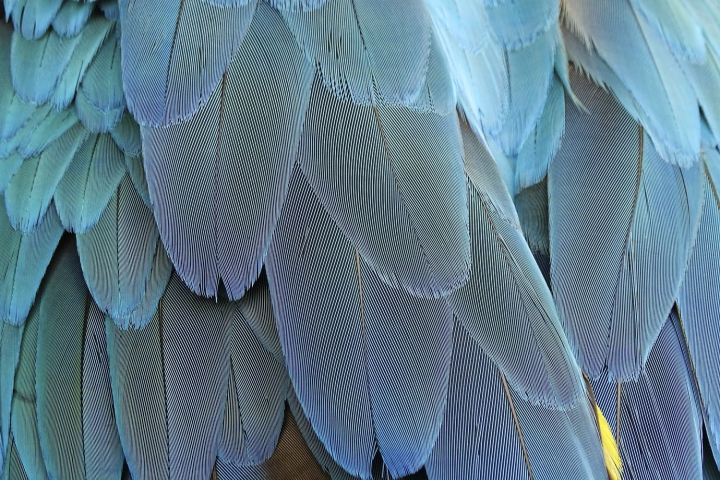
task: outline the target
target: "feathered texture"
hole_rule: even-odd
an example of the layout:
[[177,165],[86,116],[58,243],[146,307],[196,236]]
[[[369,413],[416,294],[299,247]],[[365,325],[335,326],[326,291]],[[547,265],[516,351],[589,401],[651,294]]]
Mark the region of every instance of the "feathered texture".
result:
[[52,23],[53,30],[62,37],[71,37],[77,35],[87,22],[95,6],[93,2],[84,2],[64,1]]
[[316,11],[281,11],[285,21],[308,57],[318,66],[323,85],[339,99],[366,106],[379,102],[395,106],[412,104],[420,92],[427,72],[432,31],[430,18],[423,0],[391,0],[381,3],[370,0],[336,0],[323,3]]
[[10,447],[8,458],[3,470],[3,480],[28,480],[27,474],[20,458],[13,438],[11,436],[10,441]]
[[123,30],[121,42],[123,84],[128,107],[140,124],[155,126],[172,124],[188,118],[209,100],[238,49],[255,12],[257,0],[242,1],[222,7],[200,0],[150,0],[139,3],[128,0],[120,0],[120,19]]
[[277,9],[287,10],[291,10],[298,11],[296,10],[306,11],[316,9],[320,7],[324,4],[326,0],[269,0],[268,3]]
[[62,234],[63,229],[54,207],[50,208],[36,229],[31,233],[24,233],[12,227],[5,212],[5,201],[0,197],[0,265],[0,318],[14,325],[18,325],[23,323],[29,312],[39,286]]
[[[283,364],[274,359],[258,340],[250,326],[245,313],[249,301],[241,300],[235,309],[232,324],[230,380],[225,415],[218,454],[223,461],[247,465],[258,465],[267,460],[273,454],[283,423],[284,406],[289,384],[288,374]],[[253,290],[263,288],[267,291],[267,285],[255,286]],[[270,316],[269,321],[273,321],[272,311],[268,311]]]
[[550,254],[548,215],[547,177],[536,184],[522,190],[515,196],[514,201],[522,231],[528,245],[534,256],[538,259],[538,255],[545,257],[549,260]]
[[69,167],[58,184],[54,197],[55,205],[61,220],[66,230],[77,233],[84,233],[95,225],[105,210],[113,194],[116,190],[126,171],[125,157],[108,134],[91,134],[86,137],[84,142],[77,151]]
[[13,388],[16,369],[19,359],[19,355],[24,325],[17,326],[3,321],[1,326],[0,335],[0,464],[4,463],[9,451],[10,422],[11,418],[11,407],[14,389]]
[[[638,15],[632,4],[648,6],[652,3],[658,4],[651,11],[658,13],[665,8],[664,16],[678,17],[677,13],[650,0],[614,0],[607,2],[596,2],[589,0],[568,0],[563,3],[566,26],[575,34],[581,37],[590,53],[600,55],[628,91],[631,97],[622,102],[624,107],[634,110],[638,109],[644,125],[653,141],[658,152],[663,159],[686,167],[697,161],[700,147],[700,117],[695,93],[678,60],[658,32],[648,24],[643,15]],[[569,50],[571,60],[592,71],[592,67],[586,65],[585,58],[574,54],[575,50]],[[679,2],[672,0],[661,4],[674,4],[673,10],[688,10]],[[605,82],[607,76],[597,72],[597,76]]]
[[718,238],[720,238],[720,199],[718,195],[718,186],[720,186],[720,155],[716,149],[707,149],[704,153],[704,189],[693,192],[697,197],[704,193],[704,205],[698,234],[682,287],[677,300],[683,327],[703,403],[705,419],[705,426],[710,444],[716,456],[720,455],[720,374],[717,363],[720,356],[720,333],[718,308],[720,304],[720,252],[718,248]]
[[84,276],[90,291],[101,310],[109,315],[120,328],[141,328],[147,325],[155,313],[159,301],[170,278],[172,266],[161,242],[152,214],[137,193],[127,174],[114,190],[107,207],[95,226],[86,233],[77,235],[77,245]]
[[297,150],[298,140],[308,102],[313,66],[305,59],[277,11],[262,2],[243,44],[220,83],[204,107],[188,121],[171,127],[143,129],[143,152],[151,199],[161,236],[180,276],[195,293],[206,296],[217,296],[220,279],[230,299],[239,299],[259,275],[274,226],[280,211]]
[[470,207],[470,227],[472,242],[472,268],[469,281],[447,297],[457,320],[481,346],[483,350],[500,368],[512,386],[525,398],[535,402],[558,406],[571,406],[584,389],[579,371],[563,333],[550,294],[519,229],[517,217],[510,197],[492,160],[469,129],[465,127],[464,132],[467,170],[470,180],[467,187]]
[[573,107],[566,110],[566,131],[562,146],[548,172],[549,225],[552,287],[559,314],[582,368],[592,377],[597,377],[607,364],[611,378],[622,380],[637,378],[678,292],[698,225],[703,199],[694,193],[702,189],[702,173],[698,164],[689,169],[682,169],[664,162],[657,153],[642,126],[637,125],[610,95],[575,72],[571,77],[575,93],[591,114],[584,113]]
[[490,0],[486,5],[489,23],[495,35],[505,49],[514,50],[524,47],[534,42],[547,31],[552,31],[558,20],[560,3],[553,0],[514,0],[510,1],[504,0]]
[[462,326],[456,325],[453,335],[453,359],[447,408],[441,433],[426,467],[429,479],[484,478],[542,479],[565,478],[604,478],[604,466],[599,437],[592,418],[593,413],[586,399],[566,411],[547,410],[524,401],[509,389],[502,373],[490,360]]
[[470,266],[470,254],[467,209],[462,168],[462,144],[455,112],[444,116],[376,103],[370,107],[336,99],[316,76],[299,148],[299,166],[323,206],[367,263],[383,281],[396,288],[402,287],[417,296],[432,297],[448,293],[465,282]]
[[12,434],[15,440],[18,455],[31,479],[46,480],[48,477],[40,446],[37,423],[36,398],[36,366],[37,342],[40,312],[40,302],[37,302],[31,311],[25,325],[12,393],[11,422]]
[[673,311],[662,329],[649,355],[645,369],[637,379],[618,383],[609,379],[606,372],[592,383],[598,404],[609,420],[610,427],[617,440],[623,463],[623,478],[635,479],[668,478],[701,478],[702,466],[701,446],[702,442],[702,417],[693,389],[691,374],[687,362],[677,316]]
[[429,454],[439,429],[445,401],[450,355],[451,315],[444,300],[419,299],[402,290],[391,289],[376,276],[323,209],[301,172],[296,169],[291,180],[289,193],[273,238],[266,265],[280,337],[290,376],[301,404],[318,436],[336,461],[352,474],[365,478],[371,478],[371,464],[378,447],[391,474],[398,477],[413,472],[422,466]]
[[49,478],[79,478],[92,477],[119,478],[122,469],[123,459],[111,404],[109,373],[104,339],[102,338],[103,316],[92,302],[82,278],[79,261],[72,241],[61,247],[50,271],[40,304],[37,344],[36,375],[37,426],[42,454]]
[[232,307],[195,297],[174,274],[150,324],[143,329],[122,331],[109,319],[105,322],[113,399],[122,448],[132,477],[136,479],[182,479],[209,478],[215,461],[225,407],[230,361]]
[[6,18],[12,18],[14,26],[16,31],[21,32],[24,37],[28,39],[35,39],[39,38],[45,34],[59,10],[64,0],[4,0],[4,5],[6,12]]
[[8,217],[13,227],[29,234],[39,226],[47,211],[58,184],[70,165],[77,150],[83,142],[86,132],[81,126],[75,125],[39,155],[25,160],[19,169],[11,179],[5,192],[5,205]]
[[[110,134],[117,145],[127,156],[138,157],[142,151],[142,140],[139,126],[130,114],[126,112],[117,124],[110,132]],[[141,162],[140,167],[143,167]]]

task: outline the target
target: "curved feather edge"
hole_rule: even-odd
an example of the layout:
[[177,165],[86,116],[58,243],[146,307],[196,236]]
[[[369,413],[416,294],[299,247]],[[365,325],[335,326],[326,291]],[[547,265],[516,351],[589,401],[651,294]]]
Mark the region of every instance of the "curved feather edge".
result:
[[253,22],[227,72],[206,104],[189,121],[166,128],[143,127],[143,152],[151,203],[162,239],[179,275],[194,292],[207,297],[217,296],[220,279],[230,299],[239,299],[254,282],[260,273],[274,227],[282,205],[297,152],[297,146],[308,101],[313,68],[300,51],[278,12],[263,2],[259,5]]
[[0,243],[3,247],[0,251],[0,271],[4,272],[0,280],[0,317],[11,324],[18,325],[22,324],[29,313],[42,279],[63,233],[63,229],[54,207],[50,208],[43,218],[39,225],[32,233],[26,234],[14,229],[5,213],[4,199],[0,198]]
[[15,29],[22,34],[25,39],[37,39],[43,36],[48,29],[59,10],[64,0],[12,0],[5,1],[6,15],[12,18]]
[[450,354],[451,315],[444,300],[422,299],[392,288],[379,280],[324,210],[299,170],[294,171],[288,195],[269,250],[266,266],[278,329],[290,376],[301,404],[318,436],[336,461],[352,474],[365,478],[372,477],[371,465],[378,447],[389,473],[397,477],[417,471],[424,463],[437,436],[445,403]]
[[566,130],[562,145],[548,172],[549,223],[552,288],[561,320],[581,366],[592,377],[597,377],[607,364],[611,378],[623,380],[637,378],[678,292],[698,227],[703,199],[693,193],[702,190],[702,173],[698,164],[685,170],[661,160],[646,134],[610,95],[577,73],[572,73],[573,89],[590,114],[571,108],[566,109]]
[[20,459],[18,453],[13,437],[10,437],[9,455],[3,469],[3,480],[28,480],[28,476]]
[[607,416],[611,429],[617,440],[623,464],[624,476],[631,478],[653,478],[659,475],[669,475],[673,478],[702,478],[702,419],[700,406],[694,393],[693,383],[683,346],[682,334],[676,313],[673,311],[661,331],[650,353],[645,368],[636,380],[623,381],[619,384],[609,378],[606,372],[591,383],[599,406]]
[[0,327],[0,432],[0,465],[3,465],[7,458],[10,446],[10,434],[11,408],[14,389],[13,387],[16,370],[19,360],[19,356],[24,325],[13,325],[4,321]]
[[432,298],[446,294],[465,283],[470,266],[470,248],[467,227],[467,207],[462,170],[462,143],[455,112],[445,116],[386,105],[363,106],[339,100],[327,90],[316,75],[300,142],[298,161],[303,173],[324,208],[373,270],[390,286],[404,289],[416,296]]
[[[704,205],[698,234],[677,301],[688,347],[703,404],[706,432],[715,457],[720,455],[720,406],[717,401],[719,397],[720,379],[716,359],[720,357],[720,330],[718,326],[718,305],[720,305],[720,280],[717,274],[720,270],[720,252],[718,248],[717,239],[720,234],[720,199],[717,188],[720,184],[720,154],[714,149],[705,149],[704,156]],[[697,195],[703,194],[700,190]]]
[[171,275],[172,266],[161,242],[152,214],[137,193],[127,174],[114,191],[107,207],[97,223],[87,232],[77,236],[77,245],[84,276],[90,291],[100,309],[111,317],[121,329],[145,327],[152,318]]
[[41,296],[38,329],[36,367],[37,423],[42,454],[49,478],[79,478],[101,476],[119,478],[122,470],[123,459],[112,409],[108,367],[104,339],[97,336],[102,330],[103,316],[93,303],[84,283],[74,244],[68,241],[58,250],[58,258],[49,272],[48,280]]
[[426,466],[429,479],[475,478],[479,479],[506,478],[529,479],[552,479],[560,475],[569,478],[606,478],[602,449],[591,408],[586,398],[565,411],[550,410],[528,403],[506,388],[503,375],[463,327],[457,323],[453,333],[453,357],[447,409],[440,435]]
[[156,126],[173,124],[188,119],[209,100],[241,44],[255,12],[257,0],[220,7],[198,0],[150,0],[140,3],[120,0],[121,44],[123,85],[129,110],[141,125]]
[[177,276],[173,275],[155,314],[148,326],[139,330],[120,330],[110,318],[106,318],[106,331],[114,407],[122,446],[131,475],[136,479],[166,479],[209,478],[215,461],[225,407],[230,361],[232,310],[229,305],[197,297],[185,287]]
[[95,6],[93,2],[71,2],[65,1],[62,5],[52,22],[53,30],[62,37],[71,37],[77,35],[85,25],[89,18]]

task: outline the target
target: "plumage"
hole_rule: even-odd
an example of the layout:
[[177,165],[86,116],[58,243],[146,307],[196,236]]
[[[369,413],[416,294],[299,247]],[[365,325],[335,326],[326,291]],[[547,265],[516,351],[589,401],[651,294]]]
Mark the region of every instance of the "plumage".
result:
[[[352,474],[365,478],[370,478],[372,461],[378,448],[390,472],[398,477],[413,472],[424,463],[437,435],[446,393],[450,354],[451,315],[444,301],[420,299],[385,285],[372,271],[324,210],[300,171],[295,169],[290,184],[290,190],[268,254],[267,273],[281,341],[291,379],[300,402],[318,436],[336,461]],[[421,344],[424,354],[418,355]]]
[[637,378],[678,292],[698,226],[703,199],[691,194],[702,189],[702,173],[698,164],[686,169],[671,165],[661,159],[645,131],[608,94],[579,75],[572,76],[575,93],[591,114],[586,114],[574,107],[566,109],[566,128],[563,143],[548,172],[549,225],[552,287],[559,314],[582,368],[592,377],[598,376],[607,364],[611,378],[622,380]]
[[221,7],[199,0],[153,0],[141,3],[119,0],[120,20],[124,32],[121,38],[122,68],[124,89],[128,107],[140,124],[155,126],[172,124],[187,119],[209,100],[241,44],[244,35],[253,17],[258,0],[240,1],[232,5]]
[[0,327],[0,404],[0,458],[4,461],[7,457],[9,450],[11,408],[13,393],[13,388],[16,368],[19,360],[19,355],[24,325],[13,325],[4,321]]
[[[165,128],[143,128],[143,152],[151,201],[162,239],[180,276],[195,293],[210,297],[217,295],[220,279],[230,299],[239,299],[259,275],[275,223],[280,212],[297,151],[297,145],[308,100],[313,70],[298,48],[278,13],[264,4],[259,4],[254,22],[227,72],[206,104],[188,121]],[[264,58],[274,59],[273,69],[268,71],[264,64]]]
[[155,314],[147,327],[137,330],[121,330],[109,319],[105,320],[114,409],[124,455],[132,477],[139,479],[160,479],[209,478],[214,464],[222,425],[230,367],[232,309],[227,305],[196,297],[173,275]]
[[705,399],[704,406],[705,426],[710,444],[716,457],[720,452],[720,404],[716,401],[720,380],[716,359],[720,357],[720,330],[718,326],[718,307],[720,303],[720,283],[716,274],[720,265],[720,256],[717,250],[717,240],[720,233],[720,201],[717,187],[720,180],[720,155],[716,149],[706,149],[704,155],[703,190],[697,191],[696,195],[704,194],[704,205],[697,238],[677,301],[687,344],[701,396]]
[[90,2],[78,2],[64,1],[52,23],[53,30],[62,37],[71,37],[77,35],[85,25],[91,13],[95,7],[94,3]]

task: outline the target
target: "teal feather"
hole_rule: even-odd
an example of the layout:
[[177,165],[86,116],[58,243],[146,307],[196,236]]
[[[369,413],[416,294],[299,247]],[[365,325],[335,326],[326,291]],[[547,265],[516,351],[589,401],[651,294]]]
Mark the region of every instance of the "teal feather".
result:
[[64,0],[13,0],[5,2],[6,14],[11,16],[16,31],[21,32],[23,36],[28,39],[37,39],[43,36],[50,26],[61,6]]
[[52,26],[55,32],[62,37],[71,37],[77,35],[85,26],[95,6],[93,2],[84,2],[64,1],[57,14],[52,22]]
[[[18,363],[24,324],[19,326],[4,322],[0,328],[0,447],[0,459],[6,460],[8,455],[10,443],[9,439],[10,435],[11,407],[13,395],[15,374]],[[4,462],[0,460],[0,465]]]

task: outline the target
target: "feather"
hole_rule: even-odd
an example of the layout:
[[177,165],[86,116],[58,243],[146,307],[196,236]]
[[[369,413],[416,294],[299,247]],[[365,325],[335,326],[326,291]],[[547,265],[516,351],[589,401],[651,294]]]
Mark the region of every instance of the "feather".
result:
[[127,98],[128,107],[140,124],[156,126],[170,124],[187,119],[209,100],[239,47],[255,11],[257,0],[252,0],[222,7],[198,0],[151,0],[139,3],[128,0],[120,0],[121,42],[123,85]]
[[258,465],[246,465],[242,466],[223,461],[219,458],[216,464],[217,480],[250,480],[254,479],[261,480],[281,479],[312,480],[323,480],[328,479],[306,444],[293,416],[287,412],[280,436],[275,451],[268,461]]
[[46,480],[48,477],[40,446],[37,424],[36,397],[36,365],[37,343],[40,309],[38,301],[32,310],[25,324],[21,345],[19,358],[15,376],[11,412],[11,427],[18,454],[29,475],[30,479]]
[[220,278],[230,299],[239,299],[254,282],[259,274],[284,197],[297,150],[297,144],[306,110],[313,71],[311,64],[303,57],[277,11],[261,2],[241,48],[208,103],[190,121],[166,128],[143,128],[143,152],[151,201],[162,239],[179,275],[194,292],[206,296],[216,296]]
[[624,380],[637,377],[677,295],[700,218],[702,197],[690,194],[702,189],[701,171],[697,163],[690,169],[682,169],[662,161],[643,129],[608,94],[579,75],[573,74],[573,88],[590,115],[569,107],[566,112],[566,131],[562,147],[550,167],[548,175],[549,220],[552,287],[559,314],[571,343],[576,350],[581,367],[592,377],[598,376],[606,364],[612,379]]
[[538,183],[545,177],[549,165],[559,149],[564,131],[565,119],[565,97],[562,84],[556,75],[551,84],[547,100],[543,108],[542,114],[529,137],[520,150],[516,159],[515,178],[515,191],[520,193],[523,189]]
[[16,31],[20,32],[26,39],[37,39],[43,36],[50,26],[62,4],[64,0],[12,0],[9,2],[6,0],[5,4],[6,10],[6,14],[12,16],[14,26]]
[[[677,61],[654,29],[642,27],[643,20],[635,15],[628,0],[615,0],[600,3],[589,0],[573,0],[564,3],[565,21],[575,34],[581,34],[586,46],[592,46],[624,85],[645,116],[642,123],[655,143],[655,147],[662,158],[679,165],[688,166],[696,162],[699,154],[700,138],[700,117],[694,92]],[[571,61],[579,61],[583,68],[582,57],[574,56],[569,49]],[[620,37],[624,38],[621,42],[616,40]],[[630,44],[634,48],[625,48]]]
[[550,253],[548,217],[547,179],[544,177],[542,181],[520,191],[515,197],[515,204],[524,236],[530,249],[537,258],[539,254],[549,259]]
[[302,11],[307,11],[319,8],[324,4],[326,0],[269,0],[270,5],[277,9],[281,10]]
[[21,155],[15,153],[8,157],[4,158],[0,158],[0,164],[2,168],[0,168],[0,195],[3,195],[11,179],[20,168],[24,159]]
[[401,287],[418,296],[433,297],[450,292],[466,281],[470,263],[470,250],[467,226],[467,209],[462,170],[462,146],[456,114],[444,116],[384,105],[364,106],[338,100],[321,83],[316,76],[299,148],[299,166],[325,209],[369,265],[383,281],[394,287]]
[[[324,472],[328,474],[332,480],[351,480],[355,479],[337,464],[317,436],[305,414],[291,386],[288,393],[287,403],[298,429],[302,435],[307,446],[310,450]],[[286,414],[286,418],[290,415]]]
[[79,90],[75,99],[75,107],[79,120],[88,130],[98,133],[105,133],[111,131],[119,122],[125,112],[125,105],[105,110],[98,108],[92,104],[83,90]]
[[538,40],[544,33],[549,31],[554,34],[552,27],[558,23],[560,2],[549,0],[508,0],[500,1],[494,0],[486,7],[489,23],[495,35],[505,49],[514,50],[527,46]]
[[92,134],[87,137],[76,153],[74,158],[58,185],[54,195],[55,204],[61,220],[66,230],[78,233],[84,233],[95,225],[105,210],[112,196],[116,190],[126,171],[125,157],[108,134]]
[[237,305],[239,310],[257,339],[262,345],[273,357],[278,362],[284,365],[285,363],[274,314],[272,308],[270,292],[266,275],[261,275],[252,288],[245,294]]
[[58,111],[54,109],[49,105],[45,105],[37,108],[22,128],[9,143],[25,158],[37,156],[44,152],[44,151],[78,123],[78,119],[73,110]]
[[490,28],[479,28],[479,26],[486,26],[488,22],[486,6],[472,0],[427,0],[429,11],[435,23],[436,31],[440,28],[451,34],[454,40],[463,51],[474,54],[481,50],[490,39]]
[[16,369],[19,359],[19,354],[23,332],[23,325],[16,326],[4,321],[0,327],[0,434],[0,465],[6,459],[9,451],[10,422],[11,406],[13,394],[13,387]]
[[427,72],[431,30],[430,19],[424,3],[419,0],[392,0],[380,3],[370,0],[337,0],[324,3],[320,8],[310,11],[281,11],[284,19],[308,57],[317,64],[324,86],[339,99],[367,106],[378,101],[392,106],[411,105],[419,93]]
[[704,205],[698,234],[677,301],[684,328],[685,336],[701,396],[703,400],[705,424],[709,442],[716,456],[720,455],[720,406],[717,401],[720,396],[720,373],[717,367],[717,360],[720,356],[720,328],[718,328],[718,305],[720,305],[720,279],[717,274],[720,270],[720,254],[717,240],[720,233],[720,200],[717,187],[720,186],[720,155],[715,149],[707,149],[704,153],[704,189],[695,192],[698,196],[704,193]]
[[128,172],[136,191],[148,208],[152,208],[150,201],[149,193],[143,162],[143,158],[140,156],[130,156],[129,154],[125,154],[125,160]]
[[221,431],[229,375],[232,311],[228,306],[194,296],[177,277],[173,275],[152,321],[142,330],[121,330],[109,319],[105,322],[114,406],[122,446],[131,475],[136,479],[162,479],[209,478],[214,464]]
[[694,14],[692,8],[688,8],[693,2],[686,3],[676,0],[629,0],[634,10],[639,13],[646,22],[659,34],[675,56],[682,58],[694,63],[700,63],[705,60],[706,50],[702,26]]
[[107,19],[116,21],[120,19],[119,5],[117,0],[100,0],[98,3],[99,8]]
[[702,110],[703,116],[716,139],[720,137],[720,56],[710,49],[707,53],[707,60],[702,64],[698,65],[690,63],[686,63],[686,72],[698,98],[698,102]]
[[77,150],[84,140],[86,132],[81,126],[75,125],[38,156],[25,160],[18,171],[11,179],[5,193],[5,207],[12,226],[26,233],[32,232],[40,223],[41,219],[45,216],[58,184],[68,168]]
[[52,26],[55,32],[62,37],[71,37],[77,35],[85,26],[95,6],[93,2],[80,2],[64,1],[57,14],[52,22]]
[[224,461],[239,464],[257,465],[267,460],[272,455],[278,440],[283,422],[285,400],[289,386],[289,381],[285,367],[271,356],[255,336],[240,308],[236,308],[233,319],[231,346],[231,377],[225,416],[218,455]]
[[450,355],[451,315],[444,300],[426,300],[387,286],[376,276],[323,209],[301,172],[296,168],[291,179],[289,193],[269,250],[266,266],[280,337],[290,376],[301,404],[318,436],[334,459],[351,474],[367,478],[371,476],[371,464],[378,447],[392,476],[406,475],[420,469],[429,454],[439,429],[445,402]]
[[104,339],[97,334],[102,335],[103,316],[93,303],[84,284],[78,259],[73,243],[67,242],[59,251],[57,261],[50,269],[47,283],[42,293],[39,316],[36,365],[37,423],[43,457],[50,478],[99,478],[119,478],[122,470],[123,458],[111,405],[109,374]]
[[606,478],[599,439],[591,411],[585,399],[566,411],[549,410],[526,402],[506,388],[503,375],[461,325],[456,324],[453,334],[453,360],[446,413],[440,435],[426,467],[429,479],[478,478],[548,479],[557,478]]
[[447,297],[456,319],[480,345],[506,376],[511,386],[525,398],[546,405],[569,406],[575,403],[584,390],[578,369],[556,313],[550,294],[519,229],[518,222],[509,194],[505,189],[497,168],[469,129],[464,128],[466,164],[474,164],[476,169],[470,177],[467,188],[469,198],[472,253],[472,268],[469,281]]
[[136,192],[129,177],[125,175],[113,190],[107,207],[96,225],[85,233],[77,235],[77,245],[85,279],[91,293],[101,310],[111,316],[120,328],[142,328],[149,323],[155,312],[159,301],[170,278],[172,266],[159,239],[159,235],[151,213]]
[[17,448],[13,438],[11,436],[11,440],[9,454],[3,473],[3,478],[9,480],[28,480],[28,476],[18,454]]
[[0,244],[4,246],[0,251],[0,272],[4,272],[0,280],[0,318],[15,325],[19,325],[23,323],[29,312],[39,286],[62,234],[63,229],[54,207],[50,208],[34,231],[26,234],[12,227],[5,212],[4,200],[0,199]]
[[142,148],[142,140],[139,126],[128,112],[125,112],[121,119],[109,133],[120,149],[127,155],[133,157],[137,157],[141,154]]
[[614,382],[605,373],[592,383],[598,405],[606,414],[613,433],[617,439],[623,463],[623,477],[632,479],[671,478],[701,478],[702,470],[702,416],[694,395],[691,374],[686,363],[681,330],[676,329],[677,315],[673,312],[661,331],[651,351],[645,368],[635,381]]

